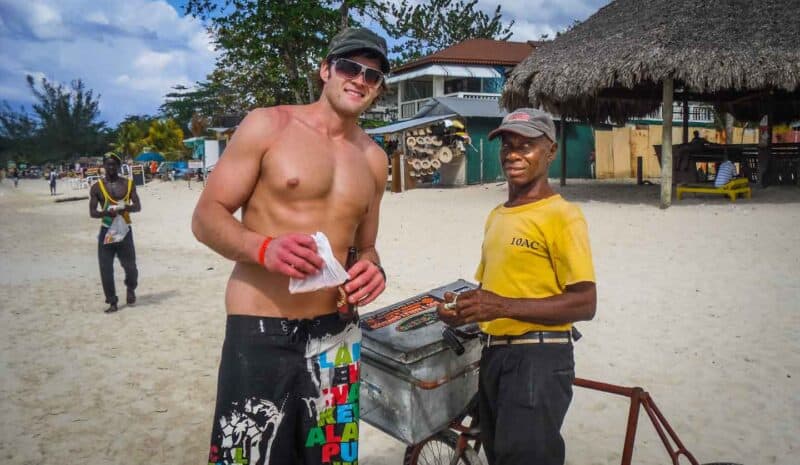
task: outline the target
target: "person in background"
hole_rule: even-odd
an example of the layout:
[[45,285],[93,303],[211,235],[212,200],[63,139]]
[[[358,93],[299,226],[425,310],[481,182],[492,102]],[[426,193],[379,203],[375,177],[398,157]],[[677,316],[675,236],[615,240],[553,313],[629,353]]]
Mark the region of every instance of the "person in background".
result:
[[119,156],[113,153],[106,153],[104,161],[105,177],[92,185],[90,192],[90,217],[101,219],[101,226],[98,236],[98,258],[101,280],[106,302],[109,306],[104,313],[112,313],[118,311],[118,298],[116,294],[114,278],[114,258],[118,257],[125,273],[126,302],[130,307],[136,303],[135,290],[138,284],[138,271],[132,229],[129,229],[123,240],[119,242],[105,243],[105,236],[115,217],[121,215],[130,226],[130,213],[141,211],[141,205],[133,180],[119,175],[121,160]]
[[57,176],[56,169],[52,167],[49,173],[49,179],[50,195],[55,197],[56,193],[56,184]]
[[719,188],[725,185],[733,179],[736,175],[736,170],[735,166],[729,159],[725,158],[723,162],[718,166],[716,175],[714,183],[715,187]]

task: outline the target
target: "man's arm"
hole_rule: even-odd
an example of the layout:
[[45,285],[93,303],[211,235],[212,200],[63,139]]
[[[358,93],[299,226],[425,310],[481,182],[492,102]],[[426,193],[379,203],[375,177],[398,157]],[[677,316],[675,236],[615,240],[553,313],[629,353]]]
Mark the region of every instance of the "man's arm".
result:
[[[506,298],[482,289],[464,292],[458,296],[454,309],[446,309],[442,303],[439,307],[439,315],[446,323],[457,326],[468,323],[489,321],[499,318],[510,318],[527,322],[545,325],[558,325],[580,321],[592,320],[596,310],[596,286],[594,282],[580,282],[566,286],[564,294],[542,298]],[[449,303],[455,296],[451,294],[444,297]]]
[[125,210],[131,213],[137,212],[141,212],[141,205],[135,183],[131,187],[132,189],[130,198],[131,204],[129,205],[125,205]]
[[360,260],[347,271],[351,279],[345,286],[345,290],[348,294],[350,303],[365,305],[375,300],[385,289],[385,278],[379,267],[380,263],[380,258],[375,247],[379,224],[380,204],[386,185],[388,166],[388,160],[384,151],[372,143],[366,155],[375,178],[376,190],[368,211],[356,232],[355,245],[360,253]]
[[[192,230],[196,238],[224,257],[239,262],[260,264],[261,249],[267,237],[248,229],[233,217],[233,213],[248,201],[259,179],[262,158],[268,151],[272,138],[277,136],[289,116],[276,108],[253,110],[239,126],[214,170],[214,175],[209,177],[207,184],[195,208],[192,220]],[[272,239],[264,254],[265,266],[268,270],[301,279],[321,268],[322,260],[316,253],[316,244],[311,236],[300,234],[289,234]]]
[[97,209],[99,201],[98,200],[99,194],[100,192],[98,183],[95,183],[90,190],[90,197],[89,212],[91,218],[102,218],[105,214],[105,212],[99,211]]

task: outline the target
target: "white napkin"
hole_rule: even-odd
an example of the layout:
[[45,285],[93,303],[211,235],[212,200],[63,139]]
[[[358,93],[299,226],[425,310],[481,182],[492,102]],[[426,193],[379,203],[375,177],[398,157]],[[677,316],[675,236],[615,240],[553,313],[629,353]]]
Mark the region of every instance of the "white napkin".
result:
[[317,232],[312,236],[316,243],[318,255],[323,259],[324,263],[323,267],[317,274],[311,275],[303,279],[290,278],[289,285],[289,292],[293,294],[317,291],[321,289],[336,287],[345,282],[350,277],[344,268],[335,257],[328,239],[324,233]]

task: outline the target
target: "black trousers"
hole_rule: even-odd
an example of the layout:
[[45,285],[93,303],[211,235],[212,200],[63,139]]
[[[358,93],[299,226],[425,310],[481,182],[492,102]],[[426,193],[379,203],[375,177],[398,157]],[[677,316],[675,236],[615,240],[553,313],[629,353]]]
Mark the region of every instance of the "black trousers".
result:
[[484,443],[486,455],[490,465],[563,465],[565,458],[565,445],[560,430],[572,398],[572,384],[574,376],[573,344],[558,344],[551,343],[485,347],[481,358],[479,389],[479,410],[481,429],[481,438]]
[[128,289],[135,290],[138,283],[138,274],[132,228],[123,240],[117,243],[107,244],[102,243],[108,227],[101,227],[98,237],[98,259],[101,279],[106,303],[117,303],[118,299],[116,294],[114,276],[114,258],[118,257],[125,273],[125,284]]

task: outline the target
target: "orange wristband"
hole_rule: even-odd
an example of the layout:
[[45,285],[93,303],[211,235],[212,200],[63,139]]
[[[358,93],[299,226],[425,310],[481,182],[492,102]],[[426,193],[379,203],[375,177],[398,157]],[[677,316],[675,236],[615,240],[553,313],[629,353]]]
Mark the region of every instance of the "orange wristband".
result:
[[263,266],[265,266],[265,254],[268,246],[273,239],[272,237],[266,237],[262,243],[259,250],[258,259],[259,263]]

